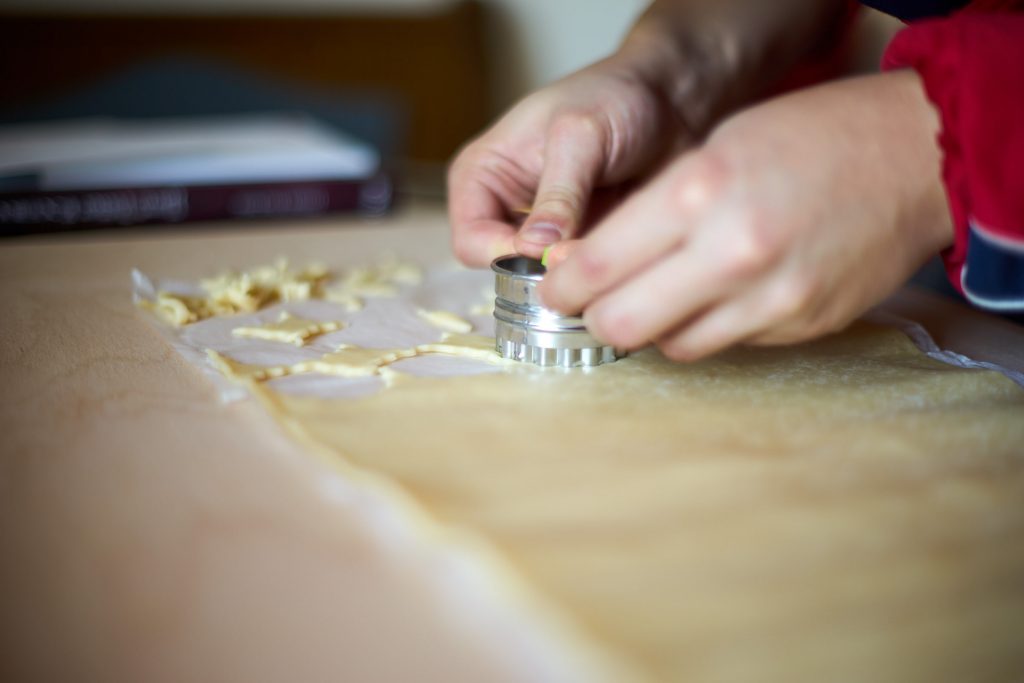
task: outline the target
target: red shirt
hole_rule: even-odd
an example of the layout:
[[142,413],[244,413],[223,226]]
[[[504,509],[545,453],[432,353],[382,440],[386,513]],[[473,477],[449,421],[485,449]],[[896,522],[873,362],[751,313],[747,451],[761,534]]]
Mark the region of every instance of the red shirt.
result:
[[996,311],[1024,311],[1024,0],[976,0],[948,17],[923,19],[911,23],[894,38],[883,57],[883,69],[915,68],[923,79],[928,96],[941,112],[942,126],[939,142],[944,152],[943,177],[956,231],[955,244],[943,254],[950,280],[973,304]]

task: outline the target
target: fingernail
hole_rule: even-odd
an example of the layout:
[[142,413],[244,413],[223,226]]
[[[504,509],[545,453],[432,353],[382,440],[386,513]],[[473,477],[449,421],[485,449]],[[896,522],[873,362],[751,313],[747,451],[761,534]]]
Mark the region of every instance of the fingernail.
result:
[[556,242],[560,240],[562,236],[561,231],[550,225],[537,224],[525,230],[521,235],[524,240],[535,244],[544,245],[548,245]]
[[550,269],[557,267],[567,259],[571,252],[575,250],[580,244],[580,240],[576,239],[570,239],[561,241],[546,248],[545,253],[546,262],[543,264]]

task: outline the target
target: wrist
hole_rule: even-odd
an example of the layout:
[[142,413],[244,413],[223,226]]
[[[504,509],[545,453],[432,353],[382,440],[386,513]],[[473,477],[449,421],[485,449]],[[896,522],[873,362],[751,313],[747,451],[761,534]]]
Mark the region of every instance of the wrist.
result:
[[701,135],[711,127],[722,110],[726,92],[739,76],[735,46],[731,45],[727,32],[718,27],[702,22],[698,30],[690,29],[692,23],[679,14],[662,8],[656,1],[631,29],[617,51],[606,61],[609,65],[627,75],[641,81],[664,100],[692,133]]
[[894,119],[901,116],[906,118],[905,133],[898,136],[909,146],[908,154],[918,169],[919,186],[916,201],[911,204],[912,214],[917,220],[908,219],[907,224],[916,226],[921,232],[919,238],[931,254],[951,246],[954,238],[953,220],[942,176],[943,153],[939,145],[942,124],[939,111],[929,98],[921,76],[914,69],[902,69],[881,74],[877,77],[892,82],[898,95],[885,99],[891,109],[890,117]]
[[848,14],[847,0],[780,0],[771,4],[758,0],[656,0],[635,24],[616,53],[608,61],[636,77],[661,94],[693,133],[704,134],[725,115],[763,95],[799,60],[832,34],[840,18]]

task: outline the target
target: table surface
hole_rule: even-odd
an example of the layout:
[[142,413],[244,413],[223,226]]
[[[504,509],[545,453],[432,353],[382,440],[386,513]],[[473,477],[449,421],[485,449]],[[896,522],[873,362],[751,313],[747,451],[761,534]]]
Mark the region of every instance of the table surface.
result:
[[[4,384],[0,421],[4,436],[0,464],[0,634],[0,678],[44,680],[490,680],[523,679],[520,667],[477,630],[449,618],[415,568],[384,554],[358,516],[318,488],[329,466],[304,452],[252,401],[220,404],[215,387],[179,356],[131,303],[129,272],[135,266],[154,276],[194,278],[287,255],[296,263],[315,260],[338,266],[366,263],[386,251],[427,264],[450,261],[444,214],[438,206],[414,205],[380,220],[328,219],[298,223],[227,224],[44,237],[0,243],[0,364]],[[884,308],[922,323],[942,347],[1024,371],[1024,328],[925,292],[907,289],[894,296]]]

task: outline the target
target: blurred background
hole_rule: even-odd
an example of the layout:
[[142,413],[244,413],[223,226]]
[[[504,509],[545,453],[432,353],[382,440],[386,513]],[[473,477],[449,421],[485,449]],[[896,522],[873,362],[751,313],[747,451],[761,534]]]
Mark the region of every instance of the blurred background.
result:
[[[0,0],[0,68],[5,96],[0,104],[0,234],[228,218],[289,217],[348,211],[379,214],[393,207],[395,196],[444,197],[444,166],[458,148],[520,97],[613,51],[647,0],[127,0]],[[865,11],[850,70],[871,70],[895,24]]]
[[[53,127],[23,124],[59,121],[91,122],[80,130],[59,129],[61,148],[82,147],[89,136],[110,155],[140,155],[138,146],[112,152],[111,138],[119,142],[152,135],[154,127],[97,131],[96,120],[137,122],[214,121],[221,127],[240,114],[251,124],[253,115],[303,115],[323,132],[324,126],[372,147],[405,192],[441,193],[444,165],[457,148],[521,95],[608,53],[646,3],[640,0],[294,0],[35,0],[0,4],[0,70],[6,93],[0,106],[0,162],[7,156],[3,189],[9,192],[72,192],[101,189],[95,177],[54,184],[54,164],[97,160],[98,149],[69,160],[53,149],[36,158],[25,147],[57,146]],[[196,147],[200,140],[162,126],[156,133]],[[127,188],[140,175],[136,165],[120,183],[110,179],[102,189]],[[221,184],[253,180],[225,175]],[[50,163],[46,175],[32,165]],[[291,182],[292,176],[257,180]],[[153,140],[141,145],[151,152]]]

